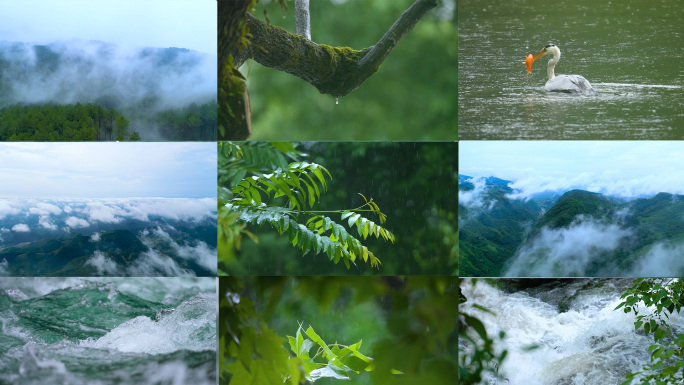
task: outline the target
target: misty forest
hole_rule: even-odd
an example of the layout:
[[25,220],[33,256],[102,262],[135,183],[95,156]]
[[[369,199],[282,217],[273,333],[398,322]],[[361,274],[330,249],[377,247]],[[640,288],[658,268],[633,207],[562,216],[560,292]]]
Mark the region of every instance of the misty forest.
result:
[[41,45],[17,42],[0,42],[0,141],[93,141],[180,140],[184,141],[215,140],[217,119],[216,88],[216,65],[214,56],[182,48],[150,48],[132,49],[106,42],[74,40]]
[[457,259],[456,203],[455,199],[457,154],[456,143],[332,142],[306,143],[273,142],[239,143],[220,142],[218,158],[219,230],[219,274],[238,275],[339,275],[378,274],[382,275],[423,274],[455,275]]
[[684,196],[662,192],[652,196],[642,196],[630,199],[581,190],[545,192],[522,198],[508,185],[513,182],[492,177],[476,179],[459,174],[459,233],[460,275],[468,277],[549,277],[640,276],[644,277],[677,276],[684,274],[684,263],[680,260],[684,247]]
[[0,276],[216,276],[216,199],[154,198],[145,198],[113,199],[57,199],[47,200],[25,199],[0,199]]

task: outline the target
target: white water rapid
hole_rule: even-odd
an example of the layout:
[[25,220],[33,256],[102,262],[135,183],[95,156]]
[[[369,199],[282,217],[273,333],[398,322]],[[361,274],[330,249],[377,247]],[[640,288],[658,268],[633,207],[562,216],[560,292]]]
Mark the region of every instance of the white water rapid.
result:
[[[489,336],[497,336],[500,330],[506,333],[505,339],[496,345],[497,352],[508,349],[508,355],[499,369],[500,379],[488,379],[487,383],[491,385],[602,385],[621,384],[625,379],[625,375],[649,365],[650,356],[646,349],[654,343],[652,335],[646,337],[641,330],[637,332],[634,326],[635,314],[612,310],[621,302],[619,296],[634,282],[630,279],[579,279],[558,282],[519,291],[509,288],[505,293],[480,279],[474,287],[471,280],[463,280],[462,291],[467,301],[459,306],[460,311],[477,317],[483,322]],[[668,322],[675,333],[684,331],[684,317],[673,313]],[[491,310],[493,314],[476,309],[475,304]],[[525,348],[533,345],[540,346],[528,352]]]

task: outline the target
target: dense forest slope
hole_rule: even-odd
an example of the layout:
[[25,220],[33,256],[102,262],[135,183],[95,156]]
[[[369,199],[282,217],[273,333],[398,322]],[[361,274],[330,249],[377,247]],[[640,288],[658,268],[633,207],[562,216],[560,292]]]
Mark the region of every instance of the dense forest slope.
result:
[[649,198],[626,200],[586,191],[576,190],[567,191],[554,202],[550,200],[542,201],[534,197],[527,200],[513,199],[508,184],[494,183],[488,179],[476,182],[462,175],[459,191],[466,199],[459,203],[460,275],[465,276],[565,276],[654,275],[675,276],[684,272],[684,264],[678,257],[684,249],[684,196],[662,193]]

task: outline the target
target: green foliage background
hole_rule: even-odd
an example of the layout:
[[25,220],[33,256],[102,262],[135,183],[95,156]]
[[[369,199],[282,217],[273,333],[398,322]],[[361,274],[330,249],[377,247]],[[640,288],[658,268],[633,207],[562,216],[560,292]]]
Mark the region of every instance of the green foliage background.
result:
[[[320,379],[316,384],[416,384],[453,385],[456,380],[456,305],[457,283],[455,277],[222,277],[219,281],[220,290],[219,333],[223,355],[220,359],[221,384],[231,376],[224,370],[228,367],[234,368],[245,350],[251,351],[261,370],[260,375],[277,377],[277,373],[297,372],[284,363],[287,356],[293,356],[286,341],[286,336],[294,336],[300,324],[306,329],[310,324],[327,343],[351,344],[363,340],[360,352],[375,359],[373,370],[354,375],[347,381]],[[239,338],[254,332],[258,335],[247,344],[248,338]],[[392,369],[401,371],[405,374],[392,374]],[[242,342],[232,344],[233,337]]]
[[635,331],[643,330],[647,337],[650,332],[655,342],[647,349],[651,354],[651,360],[650,365],[644,366],[642,371],[626,374],[626,380],[620,385],[627,385],[636,382],[647,384],[669,385],[680,384],[684,381],[684,335],[670,327],[668,321],[671,314],[675,313],[679,314],[684,304],[684,283],[677,279],[664,279],[637,279],[631,287],[627,289],[621,297],[623,301],[614,310],[621,310],[635,315]]
[[[457,140],[457,20],[455,11],[451,15],[444,11],[445,3],[454,5],[455,1],[442,0],[438,6],[421,20],[404,38],[381,65],[380,69],[355,91],[336,102],[335,97],[320,94],[312,85],[292,75],[262,66],[250,59],[239,69],[248,80],[252,112],[252,140]],[[403,12],[412,4],[414,0],[349,0],[345,1],[315,0],[310,2],[312,38],[316,43],[362,49],[375,44]],[[256,7],[255,16],[265,21],[264,8],[271,23],[294,33],[293,2],[287,0],[288,10],[283,12],[279,3],[262,0]]]
[[328,192],[322,195],[317,210],[328,210],[361,206],[364,202],[359,193],[376,202],[387,216],[384,226],[396,236],[394,244],[370,237],[362,242],[383,262],[379,270],[362,263],[348,270],[342,265],[333,265],[325,255],[304,255],[292,247],[286,236],[281,236],[267,224],[259,227],[250,225],[246,229],[258,236],[259,244],[247,239],[243,240],[241,249],[228,273],[234,275],[344,275],[348,274],[413,275],[429,274],[450,275],[457,273],[457,198],[456,191],[457,143],[371,143],[323,142],[301,144],[297,149],[309,154],[308,161],[324,165],[334,177],[328,184]]

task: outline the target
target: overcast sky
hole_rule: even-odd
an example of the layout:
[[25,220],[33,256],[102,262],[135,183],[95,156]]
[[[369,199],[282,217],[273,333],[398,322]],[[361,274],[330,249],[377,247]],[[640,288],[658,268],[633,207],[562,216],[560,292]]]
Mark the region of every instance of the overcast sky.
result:
[[0,197],[21,198],[123,198],[133,197],[200,198],[216,197],[216,172],[217,166],[216,143],[207,142],[195,143],[114,143],[12,143],[0,143]]
[[45,44],[56,41],[73,39],[88,40],[97,40],[138,47],[174,47],[187,48],[216,55],[217,45],[217,0],[15,0],[9,1],[3,0],[0,9],[0,40]]
[[655,194],[661,192],[684,194],[684,144],[678,141],[496,141],[460,141],[459,146],[459,173],[475,177],[492,176],[516,182],[510,186],[521,190],[523,196],[547,190],[566,190],[575,188],[627,197]]

